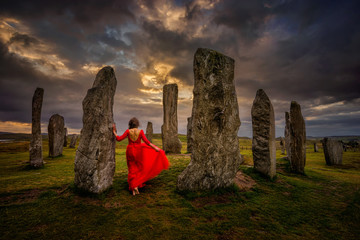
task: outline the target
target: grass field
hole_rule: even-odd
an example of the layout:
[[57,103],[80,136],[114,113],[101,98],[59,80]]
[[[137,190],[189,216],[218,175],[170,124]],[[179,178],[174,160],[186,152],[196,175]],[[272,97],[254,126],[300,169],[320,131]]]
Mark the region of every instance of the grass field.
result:
[[[168,155],[171,166],[168,171],[164,171],[156,178],[148,182],[146,187],[141,190],[141,194],[134,197],[129,194],[127,183],[127,171],[125,157],[126,141],[116,144],[116,169],[113,185],[109,190],[99,195],[94,195],[79,193],[73,185],[75,149],[64,148],[63,156],[56,158],[48,158],[47,140],[43,142],[45,168],[34,170],[28,168],[28,140],[22,142],[0,143],[0,239],[203,239],[359,239],[360,233],[360,152],[345,152],[343,156],[343,166],[326,166],[322,149],[314,154],[310,140],[307,151],[306,175],[298,175],[288,172],[288,164],[277,150],[277,177],[273,180],[266,179],[254,172],[252,166],[251,140],[240,139],[241,153],[245,160],[240,170],[255,181],[256,185],[250,191],[240,191],[236,186],[209,192],[176,192],[176,179],[190,161],[190,155],[186,154],[186,144],[182,148],[183,155]],[[157,134],[153,142],[161,147],[161,139]],[[186,143],[186,137],[181,135],[181,140]]]

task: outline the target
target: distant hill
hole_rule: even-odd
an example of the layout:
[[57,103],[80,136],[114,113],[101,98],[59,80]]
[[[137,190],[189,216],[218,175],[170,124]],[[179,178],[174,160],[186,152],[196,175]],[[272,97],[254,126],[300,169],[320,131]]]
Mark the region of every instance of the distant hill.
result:
[[[31,138],[31,134],[23,133],[14,133],[4,132],[0,132],[0,139],[11,139],[16,141],[23,140],[30,140]],[[47,133],[43,134],[42,133],[43,139],[47,139]]]
[[[346,142],[353,141],[360,141],[360,136],[353,135],[355,136],[326,136],[326,137],[331,138],[337,139],[337,140]],[[310,140],[322,140],[324,137],[317,137],[307,136],[307,139]]]
[[4,132],[0,132],[0,139],[5,139],[22,140],[30,140],[31,138],[31,134],[19,133],[12,133]]

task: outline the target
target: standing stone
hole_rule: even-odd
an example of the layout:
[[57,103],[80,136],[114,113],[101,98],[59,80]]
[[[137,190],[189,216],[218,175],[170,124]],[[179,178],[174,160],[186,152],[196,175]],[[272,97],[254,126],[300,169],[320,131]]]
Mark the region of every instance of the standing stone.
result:
[[281,155],[284,155],[285,153],[285,146],[284,139],[282,136],[280,139],[280,145]]
[[29,150],[30,160],[30,166],[36,168],[43,166],[42,146],[41,125],[41,112],[43,99],[44,89],[40,88],[37,88],[34,93],[32,101],[32,132]]
[[342,161],[343,147],[341,142],[334,139],[325,137],[322,142],[326,163],[328,165],[341,165],[342,163]]
[[77,139],[77,135],[75,134],[73,135],[72,136],[70,142],[69,148],[75,148],[76,143]]
[[67,147],[67,137],[68,133],[67,128],[64,128],[64,145],[62,146]]
[[314,146],[314,152],[318,152],[318,147],[315,141]]
[[177,108],[178,92],[178,88],[177,84],[168,84],[163,86],[163,109],[164,115],[163,120],[164,122],[161,128],[162,134],[163,150],[167,153],[171,153],[180,154],[182,145],[180,140],[178,137],[178,129]]
[[192,122],[192,118],[190,117],[188,118],[187,119],[187,152],[190,153],[192,152],[192,136],[191,138],[192,130],[192,125],[191,127]]
[[259,172],[263,174],[272,178],[276,175],[276,155],[275,132],[275,123],[273,107],[270,100],[263,89],[259,89],[256,94],[255,100],[254,100],[251,112],[252,118],[252,126],[253,132],[252,149],[254,165],[254,169]]
[[81,189],[93,193],[101,193],[112,185],[115,168],[115,138],[112,132],[113,116],[113,108],[114,98],[117,82],[113,68],[107,66],[100,70],[96,76],[92,88],[88,90],[87,94],[83,101],[83,126],[78,147],[76,152],[75,161],[75,177],[74,181],[76,186]]
[[194,57],[194,81],[192,119],[192,151],[191,162],[183,172],[178,176],[177,187],[180,190],[189,190],[194,191],[198,190],[213,189],[230,186],[233,182],[241,161],[238,138],[237,133],[240,126],[237,98],[234,82],[234,60],[222,54],[210,49],[198,49]]
[[58,114],[53,114],[55,115],[52,115],[49,121],[48,128],[49,148],[49,157],[54,157],[61,156],[62,154],[64,142],[64,118]]
[[290,109],[290,126],[289,130],[290,138],[290,158],[289,158],[291,166],[291,170],[296,173],[304,174],[304,170],[306,159],[306,135],[305,122],[302,115],[300,105],[296,101],[292,101]]
[[146,133],[146,138],[151,142],[152,142],[153,132],[153,127],[152,122],[148,122],[147,124]]
[[284,133],[285,139],[285,147],[288,160],[289,159],[291,154],[290,151],[291,151],[290,146],[290,116],[289,112],[285,112],[285,129]]

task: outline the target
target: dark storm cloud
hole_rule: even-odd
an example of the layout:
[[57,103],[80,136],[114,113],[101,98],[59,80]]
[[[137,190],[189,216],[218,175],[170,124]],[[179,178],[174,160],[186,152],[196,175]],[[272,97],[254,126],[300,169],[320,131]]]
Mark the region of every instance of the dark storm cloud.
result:
[[[55,46],[53,50],[61,57],[69,60],[64,64],[69,65],[73,68],[78,67],[90,60],[102,62],[107,61],[114,58],[113,52],[99,47],[88,49],[89,45],[97,44],[100,40],[106,43],[115,44],[110,38],[106,38],[105,27],[108,25],[117,25],[135,19],[134,15],[130,9],[136,7],[133,1],[118,1],[114,0],[98,1],[68,1],[43,1],[39,0],[31,1],[18,1],[1,1],[0,15],[7,17],[14,17],[26,21],[27,26],[30,27],[32,32],[37,36],[45,41],[51,42]],[[95,34],[102,33],[102,36],[96,39],[98,42],[94,42],[92,37],[86,39],[88,35]],[[122,42],[118,41],[117,45]]]
[[116,21],[121,22],[128,18],[135,18],[130,8],[136,7],[134,1],[128,0],[116,1],[118,0],[102,0],[104,1],[89,0],[85,2],[81,0],[68,0],[58,1],[36,0],[29,1],[23,0],[3,0],[1,3],[1,7],[0,14],[5,15],[3,16],[17,17],[21,16],[22,19],[27,19],[32,21],[41,20],[45,20],[52,21],[58,17],[67,16],[67,23],[76,23],[85,28],[98,27],[105,22],[108,23],[116,23]]
[[[278,6],[276,24],[289,29],[292,34],[289,38],[277,42],[275,54],[269,57],[273,61],[267,61],[262,63],[268,74],[266,77],[270,78],[266,87],[276,86],[288,90],[287,94],[298,97],[299,99],[314,98],[321,96],[337,96],[332,101],[348,100],[360,97],[359,71],[360,65],[360,59],[359,54],[353,54],[360,51],[360,35],[358,30],[360,19],[358,12],[360,5],[357,1],[293,1]],[[282,95],[280,90],[276,94]],[[270,70],[276,68],[276,72]]]
[[[259,81],[259,79],[244,79],[238,76],[237,85],[255,91],[260,87],[274,92],[279,99],[288,99],[289,95],[299,99],[315,98],[321,96],[338,96],[333,101],[356,98],[360,96],[360,86],[358,82],[360,65],[360,59],[359,54],[353,54],[360,51],[360,46],[358,26],[360,19],[358,12],[360,4],[356,1],[297,1],[249,1],[245,2],[237,1],[227,1],[221,2],[215,11],[214,22],[231,28],[240,34],[240,38],[244,38],[254,45],[255,40],[261,37],[266,30],[276,37],[279,28],[285,29],[287,37],[279,36],[274,43],[272,53],[263,53],[262,58],[250,59],[256,65],[266,81]],[[238,59],[241,63],[247,60],[240,55]],[[347,86],[353,86],[350,90]]]
[[10,45],[14,43],[19,43],[23,45],[23,47],[31,47],[31,45],[36,44],[40,43],[39,42],[36,38],[31,37],[25,34],[15,33],[14,33],[12,37],[10,39],[8,43]]
[[240,37],[247,42],[252,42],[261,36],[264,26],[265,22],[265,18],[271,13],[270,8],[266,5],[266,1],[260,0],[246,1],[231,0],[227,1],[222,1],[217,7],[214,14],[214,22],[219,25],[224,25],[232,29],[239,34]]
[[[9,53],[6,46],[0,42],[0,74],[1,78],[0,85],[0,113],[0,121],[10,121],[31,122],[31,101],[36,87],[41,87],[45,89],[42,114],[42,121],[46,123],[52,114],[58,113],[66,117],[66,118],[72,114],[78,115],[79,106],[72,103],[77,102],[78,98],[77,96],[83,92],[82,87],[75,82],[67,79],[53,78],[46,76],[35,69],[32,64],[23,59],[16,56],[15,54]],[[63,107],[65,102],[66,108]]]

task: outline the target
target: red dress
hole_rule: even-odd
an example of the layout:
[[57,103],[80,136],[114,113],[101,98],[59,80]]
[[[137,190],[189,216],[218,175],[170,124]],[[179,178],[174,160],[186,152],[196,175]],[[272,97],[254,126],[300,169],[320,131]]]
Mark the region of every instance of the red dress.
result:
[[[169,168],[169,163],[164,151],[162,149],[158,152],[148,145],[150,145],[150,143],[141,129],[138,137],[135,142],[132,140],[129,133],[129,129],[127,129],[123,135],[116,137],[117,141],[121,141],[127,137],[128,137],[128,145],[126,150],[126,154],[128,170],[128,178],[129,190],[132,191],[136,187],[143,187],[145,182],[155,177],[163,170]],[[141,143],[141,138],[145,143],[147,144]]]

